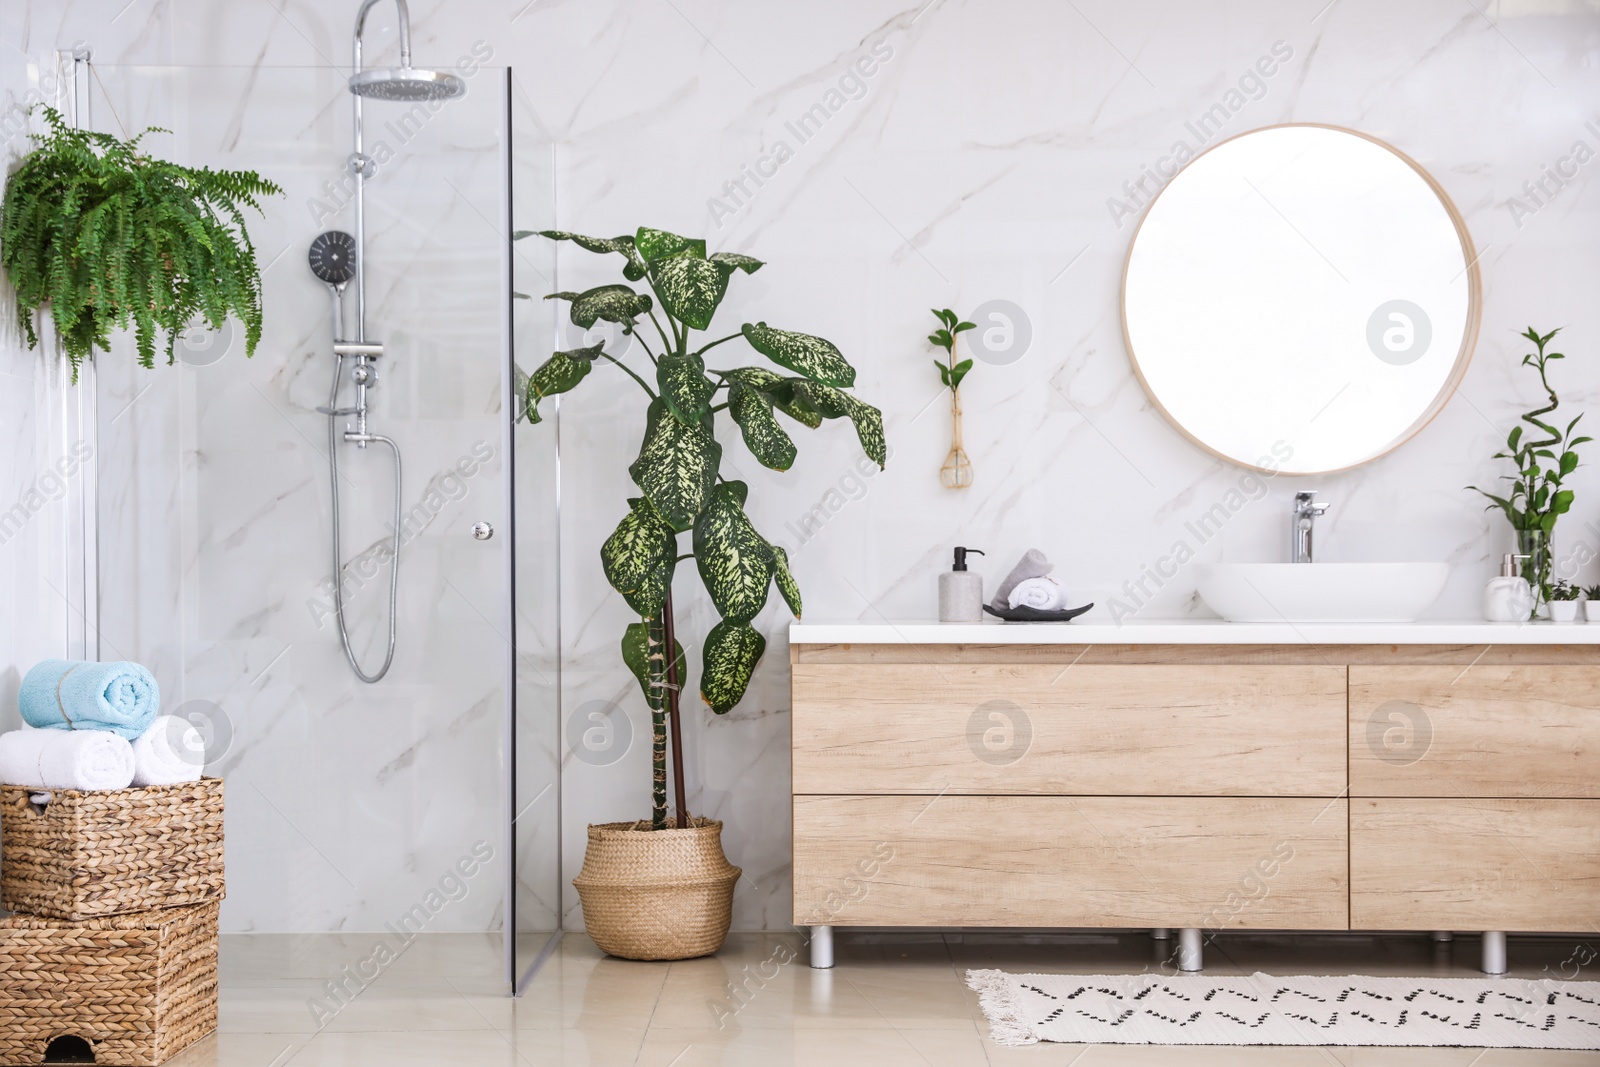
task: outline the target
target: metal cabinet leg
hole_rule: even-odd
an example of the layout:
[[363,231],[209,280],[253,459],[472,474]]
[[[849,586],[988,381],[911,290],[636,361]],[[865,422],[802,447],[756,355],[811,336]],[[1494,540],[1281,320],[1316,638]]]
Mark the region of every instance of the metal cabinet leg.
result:
[[1171,940],[1173,931],[1169,928],[1152,928],[1150,931],[1150,937],[1154,940]]
[[810,955],[810,967],[817,969],[828,969],[834,967],[833,940],[833,927],[824,925],[811,927]]
[[1507,954],[1506,933],[1499,931],[1485,931],[1482,936],[1482,957],[1481,968],[1484,973],[1492,975],[1501,975],[1507,972]]
[[1178,943],[1178,970],[1189,972],[1197,972],[1203,969],[1203,934],[1199,928],[1182,928],[1179,932]]
[[1432,931],[1430,935],[1431,942],[1440,943],[1444,943],[1453,941],[1453,933],[1450,931]]

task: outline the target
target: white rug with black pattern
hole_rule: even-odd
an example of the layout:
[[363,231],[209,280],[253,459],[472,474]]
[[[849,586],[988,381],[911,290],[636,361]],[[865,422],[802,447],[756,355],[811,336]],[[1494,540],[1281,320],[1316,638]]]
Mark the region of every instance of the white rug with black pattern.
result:
[[1273,976],[1258,972],[1250,977],[1012,974],[997,970],[968,970],[967,982],[978,994],[996,1044],[1021,1045],[1043,1042],[1095,1044],[1380,1046],[1449,1046],[1600,1050],[1600,983],[1500,978],[1381,978],[1361,976]]

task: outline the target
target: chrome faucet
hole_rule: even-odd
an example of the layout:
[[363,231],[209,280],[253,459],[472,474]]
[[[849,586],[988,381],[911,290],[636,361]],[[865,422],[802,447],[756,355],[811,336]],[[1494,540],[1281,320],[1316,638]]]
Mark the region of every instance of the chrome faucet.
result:
[[1308,563],[1313,562],[1313,530],[1315,519],[1329,510],[1330,504],[1315,501],[1316,490],[1296,492],[1295,496],[1291,532],[1291,563]]

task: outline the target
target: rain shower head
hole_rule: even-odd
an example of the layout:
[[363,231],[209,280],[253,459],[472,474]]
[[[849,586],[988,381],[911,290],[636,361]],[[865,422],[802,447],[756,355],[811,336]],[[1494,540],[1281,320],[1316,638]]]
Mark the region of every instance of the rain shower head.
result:
[[358,96],[394,101],[425,101],[458,97],[465,93],[466,85],[462,78],[451,72],[412,68],[411,60],[409,14],[406,0],[395,0],[398,13],[401,62],[399,67],[363,69],[361,62],[361,45],[366,15],[378,0],[363,0],[356,18],[353,43],[354,73],[349,80],[349,89]]
[[425,101],[458,97],[465,93],[465,82],[454,73],[415,68],[404,66],[396,68],[373,68],[360,71],[349,79],[350,90],[359,96],[392,101]]

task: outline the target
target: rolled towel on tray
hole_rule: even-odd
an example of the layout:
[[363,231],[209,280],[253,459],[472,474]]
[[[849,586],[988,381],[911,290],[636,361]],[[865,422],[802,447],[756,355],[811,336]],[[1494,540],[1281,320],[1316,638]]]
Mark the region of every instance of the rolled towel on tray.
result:
[[42,661],[28,671],[19,690],[19,707],[24,722],[43,729],[109,731],[130,742],[145,732],[159,711],[159,691],[154,678],[144,666],[129,662],[93,662],[54,659]]
[[1013,609],[1023,607],[1044,611],[1062,610],[1067,607],[1065,590],[1052,579],[1045,577],[1028,578],[1017,584],[1009,593],[1008,606]]
[[1029,579],[1041,578],[1047,575],[1054,569],[1054,565],[1038,549],[1029,549],[998,586],[995,596],[990,603],[990,607],[997,612],[1003,612],[1009,607],[1015,606],[1010,599],[1012,591],[1021,583]]
[[166,715],[156,717],[148,730],[132,743],[135,767],[132,783],[136,787],[178,784],[200,780],[205,760],[204,740],[195,726],[178,716]]
[[134,777],[135,761],[133,749],[129,742],[113,732],[98,730],[69,731],[26,729],[0,734],[0,784],[20,785],[36,789],[64,789],[88,791],[117,790],[127,788]]

